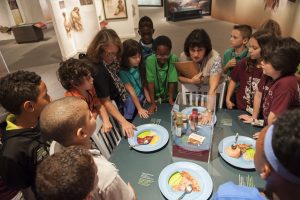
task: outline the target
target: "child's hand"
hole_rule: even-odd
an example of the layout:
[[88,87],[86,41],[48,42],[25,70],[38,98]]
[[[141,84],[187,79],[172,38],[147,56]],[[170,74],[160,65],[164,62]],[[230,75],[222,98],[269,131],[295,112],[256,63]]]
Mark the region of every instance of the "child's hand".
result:
[[152,114],[157,111],[157,105],[154,101],[154,103],[152,103],[148,109],[149,114]]
[[204,126],[211,123],[212,119],[212,113],[210,112],[206,112],[202,117],[199,123],[200,123],[201,126]]
[[111,125],[110,121],[103,121],[103,125],[102,126],[101,131],[105,133],[109,133],[112,129],[112,123]]
[[233,109],[235,105],[234,103],[229,100],[226,100],[226,105],[228,109]]
[[149,116],[148,111],[145,109],[142,108],[138,110],[138,113],[141,118],[148,118]]
[[131,123],[126,120],[125,119],[122,123],[121,121],[121,125],[123,133],[129,138],[133,137],[134,133],[134,129],[136,129],[136,127]]
[[239,119],[243,121],[245,123],[252,123],[253,121],[253,120],[252,116],[245,114],[243,114],[239,116]]
[[130,190],[132,191],[133,195],[133,200],[136,200],[136,194],[133,188],[130,183],[129,181],[128,184],[127,184]]
[[258,139],[258,138],[260,134],[260,132],[255,132],[257,133],[253,134],[253,139]]
[[231,68],[235,67],[237,63],[235,58],[231,59],[226,65],[226,68]]

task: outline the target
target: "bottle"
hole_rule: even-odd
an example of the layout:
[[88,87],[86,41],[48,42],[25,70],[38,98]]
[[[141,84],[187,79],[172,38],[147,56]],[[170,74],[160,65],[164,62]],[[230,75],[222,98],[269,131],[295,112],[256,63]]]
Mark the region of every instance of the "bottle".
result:
[[189,118],[190,118],[190,124],[191,130],[192,132],[196,132],[196,128],[198,124],[198,114],[199,116],[198,111],[197,107],[196,109],[195,107],[192,111],[192,112]]
[[183,127],[184,130],[182,131],[185,132],[187,130],[188,126],[188,115],[182,115]]
[[183,124],[182,115],[181,113],[177,113],[176,118],[176,129],[175,133],[177,137],[181,137],[182,132],[182,128]]

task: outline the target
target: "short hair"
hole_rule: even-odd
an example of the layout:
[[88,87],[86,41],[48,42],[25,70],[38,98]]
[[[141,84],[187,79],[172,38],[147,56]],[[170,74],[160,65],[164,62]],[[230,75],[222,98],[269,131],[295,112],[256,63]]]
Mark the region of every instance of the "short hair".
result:
[[272,146],[275,154],[278,159],[283,166],[290,172],[296,175],[300,178],[300,148],[299,150],[300,142],[300,125],[299,121],[300,117],[300,108],[292,110],[287,111],[277,118],[274,124],[274,129],[272,141]]
[[60,63],[60,66],[57,72],[57,75],[59,80],[61,84],[66,90],[71,90],[69,89],[73,88],[72,83],[77,86],[81,85],[83,82],[83,78],[91,74],[92,72],[92,67],[84,62],[84,61],[72,58],[69,59]]
[[117,57],[120,57],[122,53],[122,46],[121,41],[119,37],[116,32],[112,29],[103,29],[98,32],[89,45],[86,54],[88,59],[92,62],[97,64],[101,62],[101,55],[105,52],[105,48],[110,44],[113,44],[117,46],[119,50]]
[[250,39],[250,38],[252,34],[252,30],[251,26],[244,24],[240,25],[235,25],[234,24],[233,29],[236,30],[240,31],[241,35],[242,35],[243,39]]
[[271,64],[274,69],[281,72],[281,76],[285,76],[292,75],[297,71],[297,68],[300,62],[300,43],[298,42],[294,39],[290,37],[286,38],[278,39],[277,42],[273,42],[268,45],[268,49],[266,48],[263,54],[262,59],[266,62]]
[[205,48],[205,56],[206,56],[211,52],[212,48],[212,46],[210,38],[206,31],[203,29],[194,29],[187,37],[185,40],[184,45],[184,52],[187,57],[190,57],[190,54],[189,49],[194,47]]
[[36,181],[36,190],[38,197],[44,200],[81,200],[85,198],[89,193],[93,191],[97,174],[97,169],[92,156],[90,152],[82,147],[78,146],[71,146],[61,151],[50,156],[43,160],[37,168]]
[[138,24],[138,28],[141,29],[144,27],[148,27],[152,29],[154,28],[153,26],[153,22],[150,17],[146,16],[142,16],[144,17],[141,17]]
[[172,48],[172,43],[170,38],[164,35],[160,35],[162,36],[159,36],[156,38],[155,39],[152,46],[153,51],[156,51],[159,45],[160,46],[165,46],[169,48],[170,51]]
[[140,54],[141,56],[141,64],[143,63],[142,56],[143,54],[141,45],[136,41],[132,39],[128,39],[123,42],[123,48],[124,50],[122,54],[121,64],[122,68],[126,68],[124,69],[128,70],[130,66],[129,59],[129,57],[135,56],[136,54]]
[[281,29],[279,23],[274,20],[270,19],[267,20],[260,25],[259,30],[264,30],[262,29],[268,30],[274,33],[275,35],[275,36],[279,37],[283,36],[282,35]]
[[40,92],[39,87],[41,83],[41,77],[34,72],[24,71],[21,70],[16,72],[8,74],[0,79],[0,104],[8,111],[13,114],[19,115],[22,111],[21,107],[25,101],[36,101],[38,97]]
[[54,140],[63,145],[63,146],[67,146],[72,143],[74,136],[78,129],[84,125],[86,117],[84,113],[86,113],[82,109],[81,105],[86,105],[88,110],[87,102],[78,97],[66,97],[50,102],[42,111],[40,117],[40,127],[43,138],[47,140]]

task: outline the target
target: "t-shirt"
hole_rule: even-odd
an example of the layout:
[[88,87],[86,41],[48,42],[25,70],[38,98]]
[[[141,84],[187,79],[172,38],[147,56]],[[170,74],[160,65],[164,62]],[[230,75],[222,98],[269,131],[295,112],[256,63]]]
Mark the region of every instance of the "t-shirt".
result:
[[237,185],[232,182],[228,182],[219,186],[218,191],[213,195],[212,199],[215,200],[230,200],[234,199],[245,200],[266,200],[263,195],[260,194],[257,188],[253,187],[249,187]]
[[253,103],[255,91],[257,90],[257,86],[259,82],[262,75],[262,69],[256,67],[250,70],[247,70],[247,58],[243,58],[237,65],[233,70],[231,74],[231,78],[235,83],[239,83],[240,85],[236,94],[236,98],[237,108],[241,110],[246,110],[247,106],[249,106],[253,108]]
[[134,88],[136,96],[139,96],[142,92],[142,87],[140,73],[138,68],[136,67],[131,67],[128,71],[124,70],[120,70],[119,74],[118,74],[124,85],[128,83]]
[[153,43],[149,44],[145,45],[147,44],[143,44],[141,40],[139,42],[140,46],[141,44],[143,57],[144,60],[153,53],[152,47]]
[[300,99],[299,95],[300,91],[298,81],[297,83],[297,78],[293,75],[289,76],[281,77],[280,78],[274,81],[267,78],[264,78],[262,82],[259,87],[260,87],[260,92],[262,92],[263,106],[263,114],[265,122],[265,125],[267,125],[268,115],[269,117],[270,112],[274,113],[277,117],[282,114],[282,113],[288,109],[294,108],[300,106]]
[[[225,66],[231,59],[235,58],[237,62],[241,61],[242,59],[247,57],[248,55],[248,48],[245,48],[240,54],[236,54],[234,48],[230,48],[226,50],[223,57],[223,66]],[[227,72],[227,75],[230,75],[234,68],[229,68]]]
[[176,83],[178,82],[178,78],[177,71],[176,71],[174,63],[178,61],[178,59],[176,55],[175,54],[171,54],[167,62],[161,67],[158,65],[156,55],[153,54],[147,58],[146,61],[146,77],[148,82],[150,83],[154,83],[155,87],[155,99],[159,98],[160,96],[163,100],[167,100],[168,96],[168,87],[169,89],[168,83]]

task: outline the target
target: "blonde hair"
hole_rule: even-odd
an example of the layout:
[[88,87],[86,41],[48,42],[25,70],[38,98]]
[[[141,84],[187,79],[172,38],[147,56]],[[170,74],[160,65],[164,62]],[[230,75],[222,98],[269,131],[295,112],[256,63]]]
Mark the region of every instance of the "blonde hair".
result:
[[120,57],[122,52],[122,45],[121,41],[119,37],[115,31],[111,29],[103,29],[99,31],[90,44],[87,50],[87,55],[88,59],[94,63],[99,63],[101,60],[101,56],[105,51],[105,46],[106,48],[109,44],[113,44],[115,45],[119,48],[118,57]]

